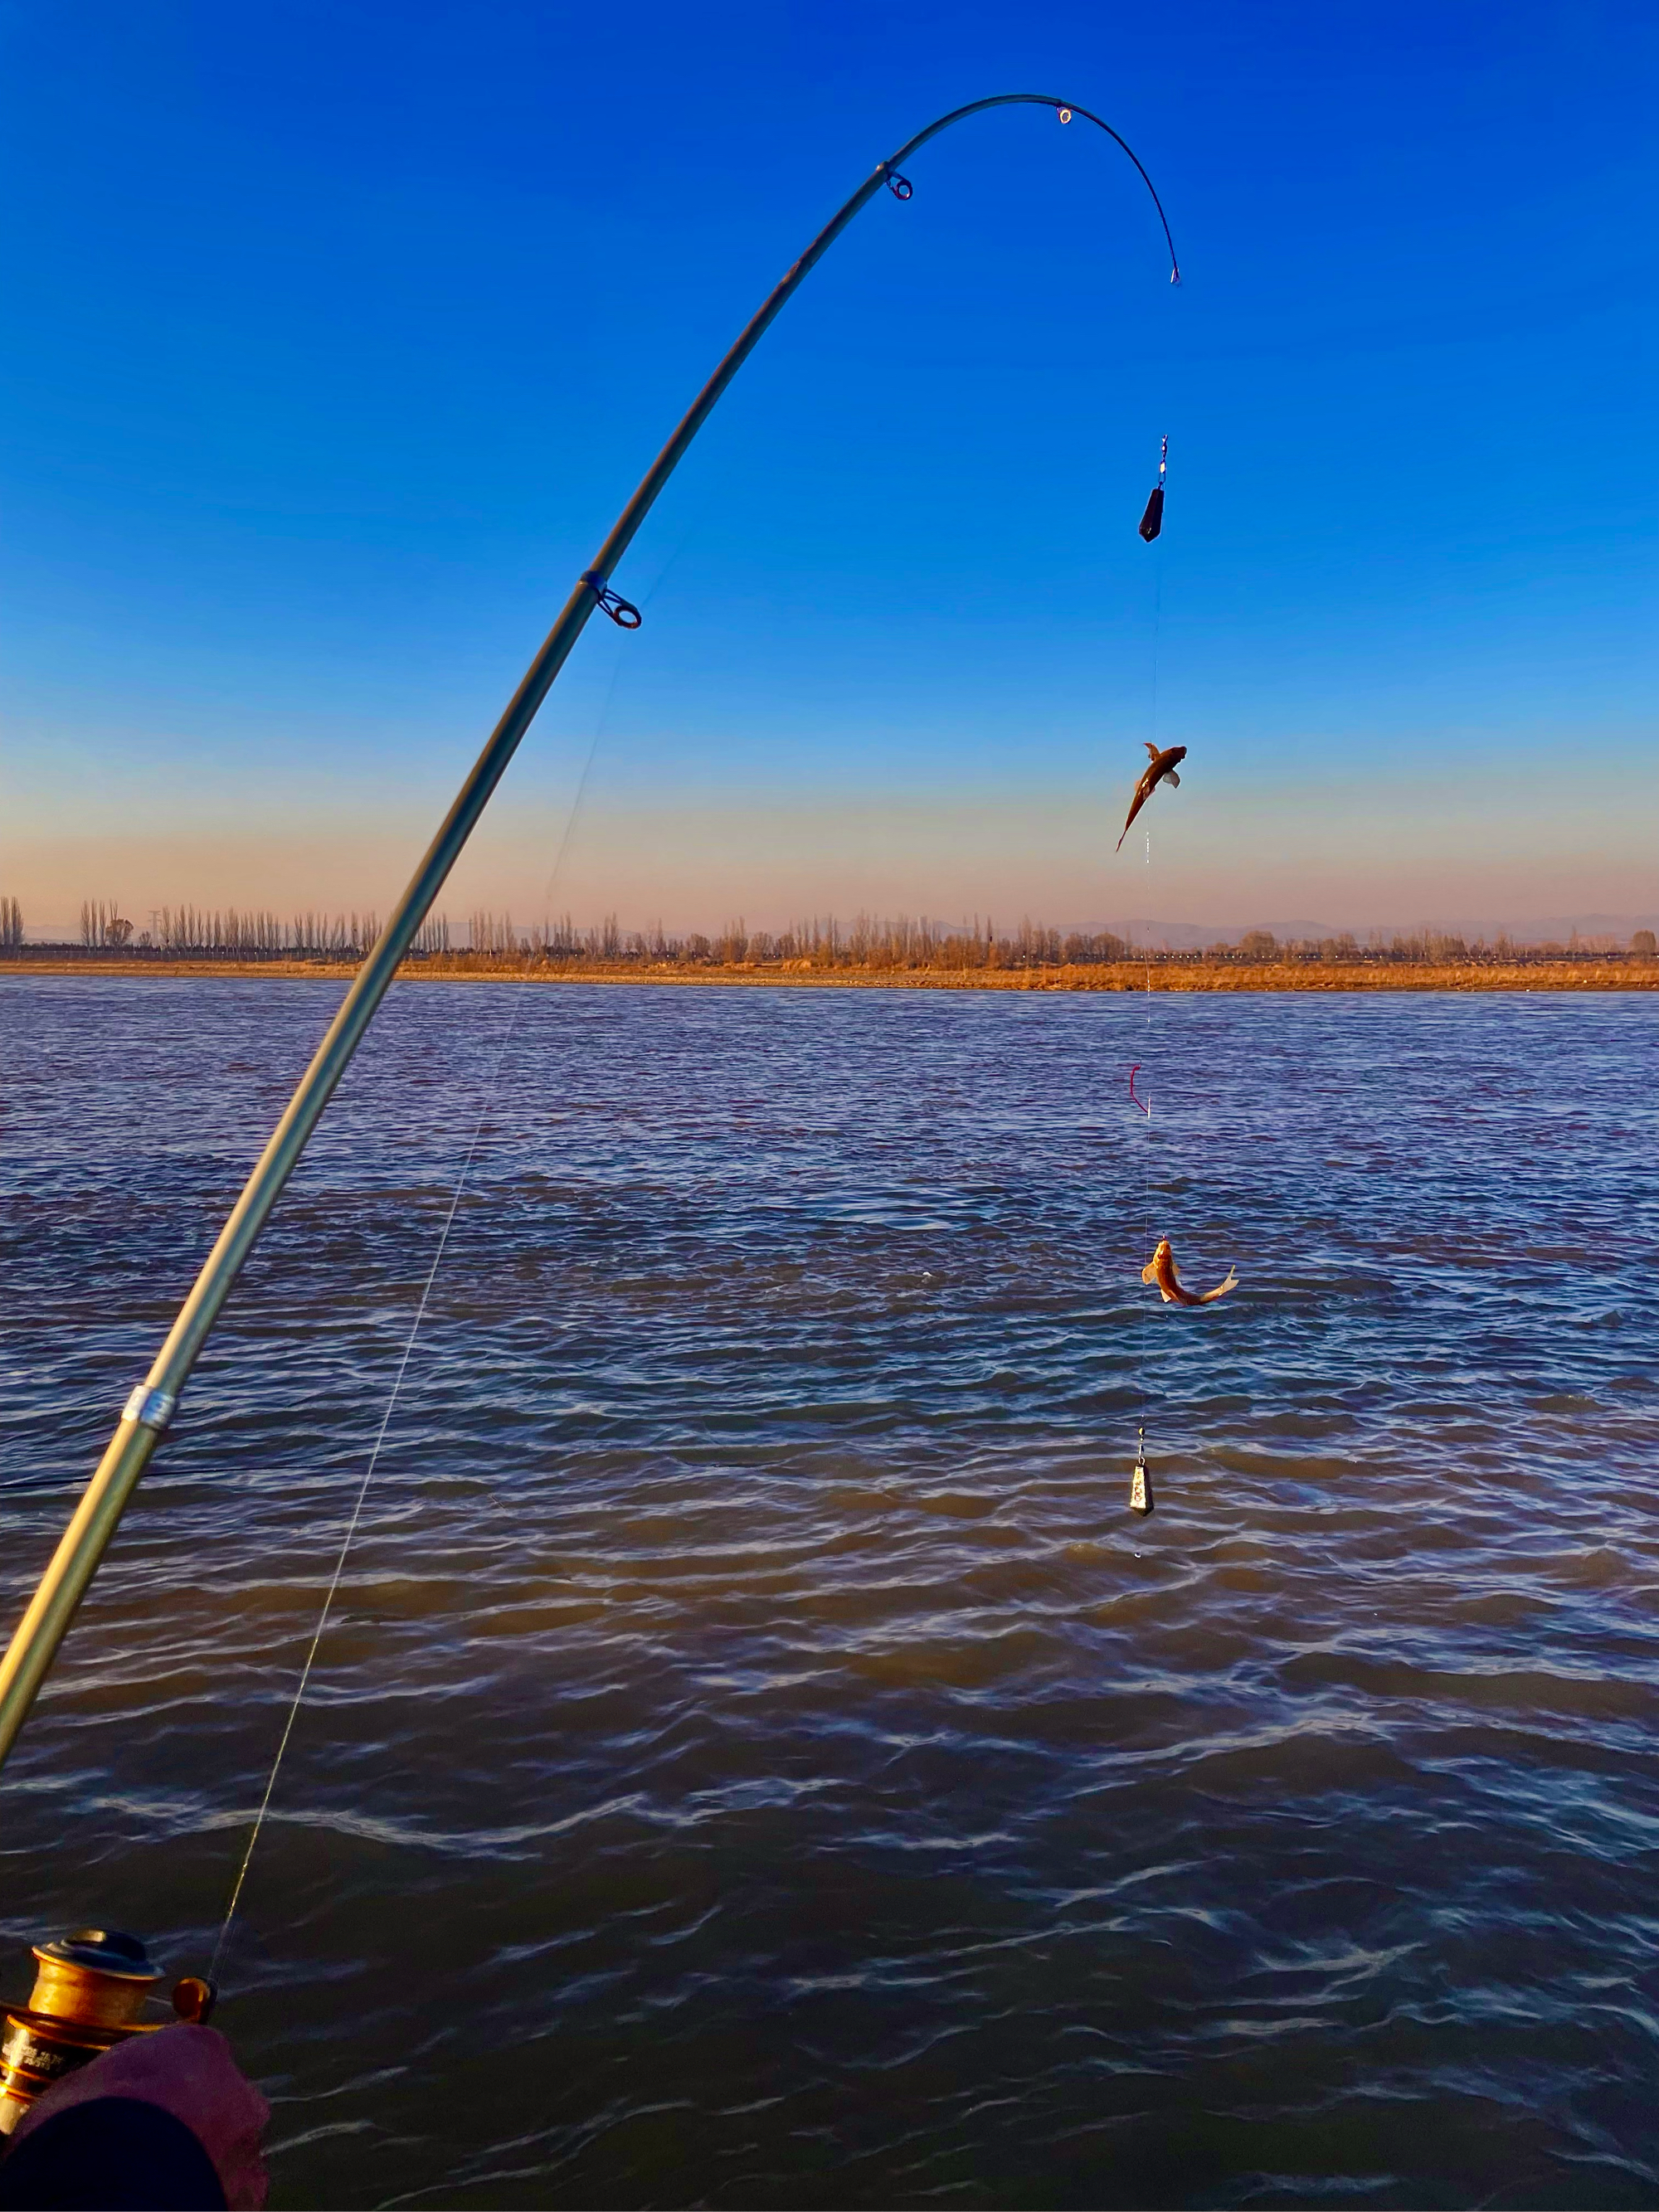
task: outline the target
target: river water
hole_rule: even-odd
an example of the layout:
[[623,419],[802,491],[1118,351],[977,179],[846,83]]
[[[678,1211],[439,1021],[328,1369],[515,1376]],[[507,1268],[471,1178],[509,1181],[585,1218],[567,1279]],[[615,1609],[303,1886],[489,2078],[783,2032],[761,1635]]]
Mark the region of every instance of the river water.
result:
[[[273,2203],[294,2205],[1653,2205],[1659,2203],[1659,1002],[1632,996],[1103,997],[453,984],[399,988],[238,1292],[0,1788],[0,1987],[21,1996],[37,1936],[95,1918],[137,1929],[177,1972],[204,1965],[468,1144],[472,1168],[224,1958],[222,2022],[273,2101]],[[14,1613],[339,993],[334,983],[64,979],[0,983],[3,1582]],[[1169,1233],[1188,1280],[1243,1279],[1217,1309],[1164,1310],[1137,1279],[1151,1234]],[[1126,1511],[1136,1420],[1146,1413],[1158,1513]]]

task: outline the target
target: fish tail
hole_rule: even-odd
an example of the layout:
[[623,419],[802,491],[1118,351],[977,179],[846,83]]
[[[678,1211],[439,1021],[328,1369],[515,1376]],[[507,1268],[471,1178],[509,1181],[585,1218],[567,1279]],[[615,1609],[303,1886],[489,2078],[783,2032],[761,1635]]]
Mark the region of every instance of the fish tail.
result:
[[1201,1295],[1201,1303],[1208,1304],[1220,1299],[1238,1285],[1239,1281],[1235,1267],[1230,1265],[1229,1275],[1218,1286]]

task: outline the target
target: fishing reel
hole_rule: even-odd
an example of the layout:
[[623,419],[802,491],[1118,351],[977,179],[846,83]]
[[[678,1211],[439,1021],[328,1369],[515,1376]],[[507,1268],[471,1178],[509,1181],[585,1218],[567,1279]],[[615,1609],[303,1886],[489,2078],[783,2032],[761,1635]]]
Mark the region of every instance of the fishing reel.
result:
[[0,2137],[11,2134],[32,2101],[58,2081],[129,2038],[177,2023],[206,2024],[217,1995],[212,1982],[185,1975],[173,1986],[168,2012],[154,1993],[164,1971],[150,1960],[140,1940],[117,1930],[89,1927],[33,1948],[39,1971],[27,2006],[7,2006],[0,2034]]

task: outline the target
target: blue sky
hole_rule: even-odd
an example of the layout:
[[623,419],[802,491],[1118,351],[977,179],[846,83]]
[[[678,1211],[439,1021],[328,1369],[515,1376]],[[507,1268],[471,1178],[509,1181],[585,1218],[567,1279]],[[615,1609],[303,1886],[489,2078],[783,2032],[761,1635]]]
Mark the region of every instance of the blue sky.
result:
[[[769,284],[875,161],[939,111],[994,90],[1049,90],[1098,109],[1136,146],[1169,210],[1187,281],[1173,291],[1143,188],[1109,142],[1034,110],[975,118],[917,156],[910,204],[880,196],[811,278],[726,398],[617,580],[647,611],[636,638],[592,624],[445,902],[700,925],[857,906],[1061,921],[1510,919],[1659,907],[1659,750],[1655,747],[1659,21],[1646,5],[858,6],[121,5],[9,0],[0,10],[4,227],[0,875],[37,933],[68,924],[82,899],[385,905],[569,588],[666,431]],[[1183,789],[1156,802],[1153,852],[1111,853],[1144,742],[1188,744]],[[1134,535],[1163,431],[1172,441],[1168,529],[1152,552]]]

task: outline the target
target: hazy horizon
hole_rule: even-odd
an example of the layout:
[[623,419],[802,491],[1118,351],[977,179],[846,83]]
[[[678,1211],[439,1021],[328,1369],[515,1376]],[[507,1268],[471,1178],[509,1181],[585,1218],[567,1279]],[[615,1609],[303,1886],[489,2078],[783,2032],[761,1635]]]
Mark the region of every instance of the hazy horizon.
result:
[[[951,922],[1026,916],[1054,926],[1111,929],[1151,915],[1167,927],[1220,932],[1317,920],[1322,933],[1420,928],[1551,935],[1554,927],[1651,927],[1659,907],[1659,872],[1650,823],[1659,819],[1659,774],[1632,779],[1635,802],[1610,808],[1605,792],[1573,775],[1559,779],[1559,819],[1541,827],[1528,817],[1528,796],[1469,779],[1425,825],[1386,784],[1370,788],[1361,835],[1334,845],[1304,787],[1291,794],[1206,788],[1201,755],[1176,794],[1159,793],[1118,854],[1115,799],[1099,792],[1019,803],[926,801],[902,793],[860,806],[830,798],[770,807],[738,801],[668,808],[623,793],[589,795],[571,823],[568,802],[501,794],[438,902],[453,916],[480,907],[532,920],[555,912],[712,933],[738,916],[771,930],[809,913],[927,914]],[[0,842],[0,890],[21,899],[30,939],[72,935],[82,899],[112,899],[139,926],[161,905],[386,911],[405,883],[443,808],[435,789],[427,815],[302,830],[267,811],[255,824],[141,827],[132,812],[124,828]]]
[[[1600,910],[1550,915],[1419,915],[1411,921],[1334,923],[1326,918],[1263,914],[1201,921],[1124,912],[1105,915],[982,908],[951,915],[910,901],[884,908],[832,903],[775,913],[751,911],[739,900],[720,912],[687,921],[659,912],[576,911],[565,904],[456,909],[452,901],[441,896],[430,915],[447,927],[454,946],[465,948],[474,915],[482,912],[494,941],[495,924],[510,925],[521,941],[565,923],[584,935],[613,921],[624,937],[663,930],[669,938],[717,937],[736,927],[776,936],[805,925],[836,925],[844,933],[863,921],[882,930],[902,920],[928,924],[941,935],[994,933],[1006,940],[1029,926],[1069,935],[1117,935],[1128,942],[1172,950],[1194,950],[1212,943],[1235,943],[1250,932],[1266,930],[1284,943],[1306,943],[1350,935],[1360,943],[1422,933],[1462,938],[1472,944],[1506,939],[1516,943],[1564,942],[1572,937],[1621,944],[1638,930],[1659,930],[1659,909],[1620,914]],[[216,901],[195,897],[174,886],[173,896],[152,906],[132,906],[94,891],[89,901],[131,922],[137,941],[161,935],[157,918],[188,907],[204,914],[236,914],[246,926],[261,913],[271,914],[284,929],[307,917],[322,923],[360,917],[384,920],[384,904],[369,899],[331,897],[281,908],[238,896]],[[79,913],[55,927],[38,926],[24,913],[23,942],[33,945],[80,942]]]

